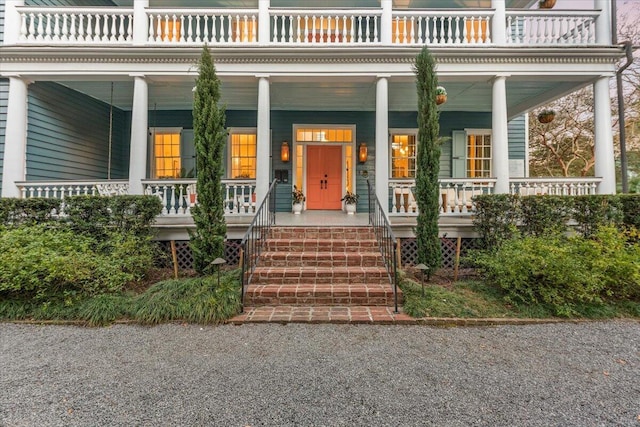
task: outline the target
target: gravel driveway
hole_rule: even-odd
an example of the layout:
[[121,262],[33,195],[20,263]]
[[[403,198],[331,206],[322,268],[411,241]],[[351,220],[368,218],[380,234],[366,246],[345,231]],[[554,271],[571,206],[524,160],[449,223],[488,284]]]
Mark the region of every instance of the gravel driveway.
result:
[[278,324],[208,327],[188,325],[165,325],[156,327],[118,326],[92,329],[79,327],[0,324],[0,426],[183,426],[188,425],[241,426],[640,426],[640,322],[613,321],[589,323],[442,329],[423,326],[322,325]]

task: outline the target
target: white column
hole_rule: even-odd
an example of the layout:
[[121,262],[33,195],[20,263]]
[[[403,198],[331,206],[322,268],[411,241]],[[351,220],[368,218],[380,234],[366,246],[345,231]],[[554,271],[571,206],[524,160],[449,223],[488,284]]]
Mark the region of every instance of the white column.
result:
[[133,45],[143,45],[147,42],[149,34],[149,21],[145,11],[149,5],[149,0],[134,0],[133,9],[134,7],[133,17]]
[[382,45],[390,45],[392,42],[392,22],[393,18],[392,13],[392,0],[381,0],[382,12],[380,22],[380,37]]
[[491,37],[493,44],[498,46],[506,44],[506,13],[505,0],[492,0],[491,6],[494,10],[494,12],[491,29]]
[[20,15],[15,7],[24,6],[24,0],[5,0],[4,23],[4,32],[3,43],[6,45],[10,45],[18,43],[20,37],[21,19]]
[[9,77],[9,89],[6,122],[3,165],[2,186],[2,197],[21,197],[20,192],[15,183],[17,181],[24,181],[26,177],[26,149],[27,127],[27,92],[28,82],[19,77]]
[[131,137],[130,148],[129,171],[129,194],[143,194],[143,189],[142,180],[146,178],[148,137],[148,84],[144,76],[134,76],[134,88],[131,121]]
[[507,104],[506,99],[506,76],[496,76],[493,81],[492,85],[492,174],[497,180],[494,190],[497,194],[509,192],[509,169],[508,146]]
[[596,20],[596,44],[601,45],[610,45],[612,42],[611,15],[611,0],[594,0],[594,8],[602,10]]
[[258,43],[261,45],[268,45],[270,42],[270,31],[271,25],[269,12],[270,4],[270,0],[259,0],[258,7]]
[[377,196],[385,213],[388,213],[388,208],[389,188],[388,184],[389,176],[389,157],[388,140],[389,136],[388,115],[388,78],[391,76],[378,76],[376,87],[376,100],[375,155],[375,187]]
[[258,79],[258,103],[257,126],[256,170],[256,200],[259,204],[266,195],[269,187],[270,175],[270,158],[271,152],[270,129],[270,83],[268,75],[257,75]]
[[595,126],[595,176],[602,178],[602,182],[598,185],[598,194],[615,194],[616,190],[614,153],[613,142],[611,107],[609,77],[600,77],[594,84],[594,104]]

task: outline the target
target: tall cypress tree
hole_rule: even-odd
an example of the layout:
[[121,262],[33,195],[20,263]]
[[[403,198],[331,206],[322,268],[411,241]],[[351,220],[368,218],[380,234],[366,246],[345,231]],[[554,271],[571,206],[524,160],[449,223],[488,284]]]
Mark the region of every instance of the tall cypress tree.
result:
[[440,156],[441,151],[439,133],[439,112],[435,100],[438,81],[435,71],[435,62],[427,47],[423,48],[416,60],[415,71],[417,79],[418,109],[418,137],[416,179],[416,199],[419,210],[417,221],[416,236],[418,248],[418,262],[423,263],[428,267],[427,273],[429,277],[441,264],[441,249],[438,234],[439,204],[439,185],[438,181]]
[[198,204],[191,211],[196,226],[195,231],[190,231],[190,244],[194,259],[194,268],[200,274],[205,273],[213,260],[218,257],[224,257],[224,251],[226,228],[221,180],[223,172],[223,152],[227,136],[225,127],[226,113],[224,106],[219,106],[220,96],[220,81],[217,76],[211,55],[206,45],[203,49],[199,63],[199,73],[196,83],[193,111],[194,142],[196,155],[197,189]]

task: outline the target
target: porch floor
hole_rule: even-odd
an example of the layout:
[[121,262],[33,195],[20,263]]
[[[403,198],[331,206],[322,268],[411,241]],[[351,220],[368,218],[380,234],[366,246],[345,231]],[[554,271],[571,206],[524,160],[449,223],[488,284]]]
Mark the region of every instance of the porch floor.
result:
[[369,224],[368,213],[357,213],[350,215],[338,210],[307,210],[298,215],[288,212],[276,212],[276,225],[281,226],[365,226]]

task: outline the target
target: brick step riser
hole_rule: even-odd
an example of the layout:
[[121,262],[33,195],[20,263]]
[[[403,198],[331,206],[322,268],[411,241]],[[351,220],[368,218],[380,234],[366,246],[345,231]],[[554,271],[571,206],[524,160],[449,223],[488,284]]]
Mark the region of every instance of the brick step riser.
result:
[[265,250],[269,252],[341,252],[348,253],[375,252],[379,250],[377,242],[368,240],[366,241],[352,241],[322,240],[318,241],[314,240],[267,240],[265,243]]
[[316,254],[302,254],[298,255],[290,253],[279,252],[261,256],[261,266],[266,267],[367,267],[384,267],[384,262],[379,255],[345,254],[341,256],[336,254],[330,255]]
[[303,228],[291,227],[289,228],[272,228],[270,234],[270,238],[277,239],[332,239],[355,240],[375,240],[375,234],[368,228]]
[[[281,306],[285,305],[290,306],[378,306],[394,306],[394,299],[392,295],[389,297],[321,297],[313,296],[302,297],[282,297],[254,296],[247,294],[245,297],[245,306],[260,306],[277,305]],[[402,302],[399,299],[399,304]]]

